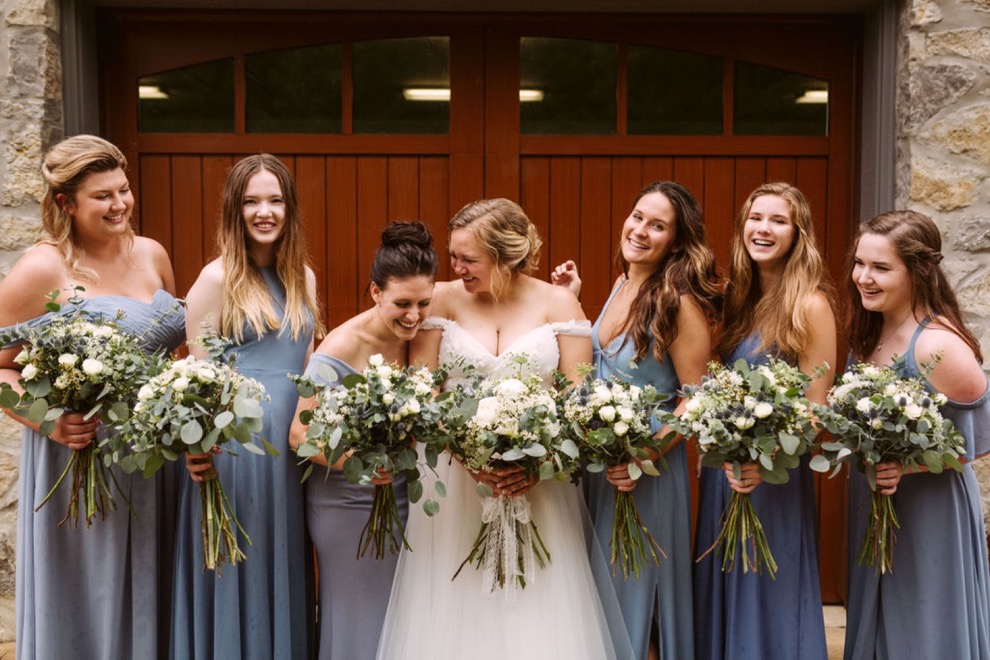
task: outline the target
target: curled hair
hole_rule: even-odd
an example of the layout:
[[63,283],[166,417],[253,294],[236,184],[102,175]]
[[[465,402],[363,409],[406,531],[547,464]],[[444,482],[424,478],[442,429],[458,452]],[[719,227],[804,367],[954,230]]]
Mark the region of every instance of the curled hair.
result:
[[[56,199],[60,194],[74,201],[81,183],[91,174],[127,169],[127,161],[122,152],[113,144],[99,137],[91,135],[78,135],[63,140],[52,147],[44,157],[41,170],[47,187],[41,205],[43,235],[39,242],[55,245],[61,253],[71,274],[95,282],[98,278],[96,271],[78,266],[80,248],[77,244],[73,220],[65,206]],[[133,230],[129,224],[126,229],[126,238],[133,240]]]
[[924,315],[932,318],[941,317],[948,328],[962,339],[982,364],[982,355],[978,341],[965,325],[957,298],[940,266],[942,241],[939,229],[931,218],[918,212],[909,210],[896,210],[881,214],[862,224],[847,256],[846,267],[848,294],[848,318],[850,341],[853,352],[859,358],[864,358],[874,352],[879,340],[883,323],[882,313],[867,310],[863,307],[859,290],[852,277],[856,251],[861,237],[866,234],[886,236],[891,243],[895,252],[905,265],[911,284],[913,310],[922,310]]
[[[811,300],[816,295],[824,295],[831,306],[833,296],[822,256],[817,247],[810,206],[801,191],[788,183],[776,182],[762,184],[751,193],[741,208],[733,236],[730,275],[727,282],[721,335],[717,344],[717,353],[724,356],[736,348],[755,330],[760,334],[759,350],[776,352],[788,359],[797,360],[808,348],[812,335]],[[782,276],[771,289],[763,291],[759,277],[755,275],[753,261],[746,248],[743,233],[754,201],[760,196],[776,196],[787,202],[790,208],[790,219],[794,227],[793,241],[787,255]]]
[[418,276],[426,276],[435,281],[438,264],[438,258],[432,244],[432,236],[428,228],[424,223],[417,221],[412,222],[398,221],[388,225],[382,233],[380,246],[375,255],[371,270],[371,281],[384,291],[390,279],[402,279]]
[[[238,342],[242,341],[245,324],[260,336],[268,330],[288,328],[294,341],[311,328],[319,335],[323,330],[315,294],[307,287],[306,270],[308,263],[295,183],[287,168],[278,158],[269,154],[259,154],[244,158],[232,167],[225,182],[222,198],[222,208],[217,240],[224,270],[223,300],[220,318],[220,329],[222,334]],[[252,262],[249,253],[249,239],[243,213],[244,193],[251,178],[263,170],[274,175],[279,183],[285,210],[283,229],[275,245],[275,267],[278,279],[284,288],[286,300],[283,318],[279,319],[259,266]]]
[[492,276],[491,294],[496,298],[503,293],[516,273],[530,273],[537,267],[542,243],[537,230],[519,205],[507,199],[496,198],[479,200],[465,205],[449,222],[448,228],[451,233],[457,229],[470,228],[483,248],[494,260],[495,266]]
[[[628,335],[632,337],[635,349],[634,361],[642,360],[650,349],[657,360],[661,361],[677,335],[677,319],[682,295],[691,295],[709,320],[715,321],[721,305],[720,283],[716,271],[714,254],[706,242],[703,213],[693,194],[682,185],[668,181],[656,181],[640,191],[633,204],[633,210],[644,196],[656,193],[663,194],[675,210],[675,237],[669,253],[642,285],[626,320]],[[623,256],[620,245],[615,257],[615,266],[628,276],[629,265]]]

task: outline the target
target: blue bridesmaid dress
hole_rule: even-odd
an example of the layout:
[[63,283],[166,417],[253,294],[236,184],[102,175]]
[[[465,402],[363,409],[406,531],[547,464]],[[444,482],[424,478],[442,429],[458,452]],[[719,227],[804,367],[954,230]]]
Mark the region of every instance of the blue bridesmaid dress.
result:
[[[201,512],[199,485],[185,475],[181,487],[177,529],[171,657],[207,660],[293,659],[306,658],[311,617],[311,553],[306,538],[302,471],[288,445],[288,435],[298,401],[296,386],[287,373],[302,373],[312,336],[311,330],[293,341],[289,330],[265,332],[260,338],[247,326],[242,343],[227,348],[227,356],[239,372],[262,383],[270,400],[264,403],[264,427],[260,435],[281,452],[279,457],[257,455],[240,449],[237,456],[216,455],[215,465],[234,512],[251,541],[250,546],[241,534],[238,542],[247,559],[235,566],[223,563],[218,572],[204,570],[200,524]],[[277,309],[284,305],[285,292],[272,267],[261,269]]]
[[[117,480],[138,516],[132,516],[116,491],[117,508],[87,528],[80,515],[79,527],[57,526],[68,508],[69,492],[68,483],[63,484],[52,499],[35,512],[71,457],[71,450],[24,427],[20,472],[16,576],[16,654],[21,659],[78,658],[113,660],[120,658],[153,658],[163,654],[167,641],[174,518],[174,472],[162,470],[147,480],[140,473],[128,475],[113,467]],[[84,300],[79,306],[88,314],[116,317],[119,310],[125,314],[117,323],[123,331],[139,336],[146,351],[173,350],[185,337],[183,310],[176,299],[164,290],[157,290],[150,303],[122,296],[101,296]],[[48,313],[28,323],[43,324],[52,317]]]
[[[893,571],[879,576],[871,566],[859,566],[857,556],[869,509],[870,490],[862,473],[853,469],[850,478],[848,557],[849,574],[846,636],[844,656],[847,660],[889,660],[943,658],[990,659],[990,581],[986,532],[982,513],[980,489],[971,465],[966,464],[962,473],[948,469],[938,475],[926,472],[904,475],[892,500],[900,523],[893,552]],[[953,421],[967,441],[967,458],[972,460],[990,452],[990,405],[986,392],[973,403],[950,402],[940,408],[943,415]],[[929,321],[925,319],[913,336],[904,361],[898,366],[904,377],[916,378],[921,374],[914,356],[916,340]]]
[[[813,476],[806,456],[799,467],[789,470],[790,478],[786,484],[761,483],[750,495],[778,568],[776,579],[756,573],[744,573],[738,560],[732,571],[722,573],[722,557],[712,552],[696,564],[694,590],[696,657],[700,660],[797,660],[825,660],[827,653],[819,578],[817,526]],[[711,547],[721,529],[720,518],[732,492],[721,468],[703,468],[699,486],[699,502],[694,555],[699,556]],[[766,363],[766,357],[758,353],[759,337],[752,334],[724,362],[729,365],[743,357],[752,365]]]
[[[634,500],[646,526],[668,556],[659,566],[646,568],[638,581],[633,574],[625,580],[620,570],[611,579],[636,658],[647,659],[651,629],[655,626],[659,633],[660,657],[670,659],[694,658],[692,606],[691,504],[685,446],[682,441],[666,454],[667,470],[658,477],[643,476],[633,492]],[[602,378],[614,377],[639,386],[652,385],[660,392],[671,395],[668,411],[675,407],[679,381],[670,358],[659,363],[651,352],[641,361],[634,363],[635,343],[623,333],[602,348],[599,337],[601,318],[624,281],[615,287],[593,328],[592,337],[596,375]],[[602,551],[609,558],[615,503],[614,488],[601,473],[585,473],[584,484],[587,503]],[[654,431],[659,430],[660,424],[654,419]]]
[[[306,507],[308,527],[317,553],[319,572],[319,660],[348,660],[375,657],[388,605],[398,555],[386,554],[385,559],[377,560],[370,553],[360,560],[356,558],[360,532],[367,522],[371,511],[373,487],[348,483],[340,472],[316,465],[306,484]],[[318,382],[327,383],[321,373],[321,365],[327,365],[336,372],[337,379],[328,383],[335,385],[347,375],[357,373],[351,366],[332,356],[314,352],[305,373]],[[408,517],[408,504],[405,478],[400,475],[392,484],[403,526]]]

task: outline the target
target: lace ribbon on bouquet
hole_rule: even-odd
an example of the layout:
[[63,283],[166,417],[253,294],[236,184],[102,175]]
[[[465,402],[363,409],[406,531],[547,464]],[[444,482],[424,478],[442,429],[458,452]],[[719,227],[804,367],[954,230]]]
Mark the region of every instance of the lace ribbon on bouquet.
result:
[[479,559],[483,559],[482,593],[491,593],[501,586],[509,596],[534,581],[537,566],[543,567],[551,560],[532,518],[530,502],[525,496],[512,497],[511,496],[485,497],[482,503],[482,520],[485,538],[485,546]]

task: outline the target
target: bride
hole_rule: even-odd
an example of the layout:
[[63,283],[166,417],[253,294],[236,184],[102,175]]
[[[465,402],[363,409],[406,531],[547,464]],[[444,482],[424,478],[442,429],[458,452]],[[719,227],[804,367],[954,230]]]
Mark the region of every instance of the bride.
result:
[[[600,659],[632,657],[628,639],[613,641],[608,623],[617,635],[625,635],[621,620],[614,619],[616,609],[610,578],[601,555],[590,562],[586,510],[578,488],[555,480],[539,483],[516,468],[490,473],[470,473],[458,463],[442,459],[437,473],[448,489],[438,514],[429,519],[419,507],[410,508],[407,534],[412,550],[401,553],[378,653],[379,660],[485,658]],[[450,222],[449,250],[452,270],[460,279],[436,285],[431,317],[414,340],[409,359],[432,367],[460,359],[488,376],[509,375],[519,368],[511,357],[525,354],[548,386],[553,368],[558,368],[575,382],[577,364],[591,361],[590,327],[576,298],[567,291],[526,275],[537,266],[541,239],[520,206],[503,198],[473,202],[460,210]],[[469,553],[481,523],[481,499],[475,491],[475,481],[486,482],[497,495],[528,495],[534,519],[553,561],[535,573],[521,592],[488,591],[482,586],[482,572],[467,564],[455,581],[452,576]],[[600,598],[595,575],[607,594]],[[448,385],[460,376],[452,370]]]

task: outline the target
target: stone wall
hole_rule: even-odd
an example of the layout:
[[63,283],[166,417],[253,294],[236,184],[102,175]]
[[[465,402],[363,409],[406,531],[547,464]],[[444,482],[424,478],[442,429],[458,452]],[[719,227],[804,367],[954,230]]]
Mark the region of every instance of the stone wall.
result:
[[[988,366],[990,362],[990,0],[911,0],[903,17],[901,47],[898,63],[897,121],[898,125],[898,176],[897,205],[925,212],[934,218],[943,233],[943,266],[961,301],[967,323],[979,339]],[[985,516],[990,510],[990,460],[974,464],[981,481]]]
[[[40,231],[39,205],[44,190],[39,168],[43,152],[62,135],[62,106],[58,0],[0,0],[0,180],[0,275],[5,274],[24,248],[32,244]],[[0,642],[14,637],[14,566],[17,508],[17,477],[20,448],[20,426],[3,415],[0,424]]]

